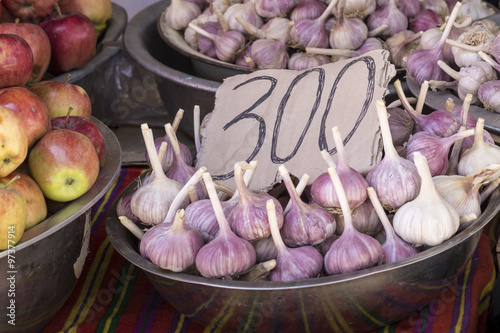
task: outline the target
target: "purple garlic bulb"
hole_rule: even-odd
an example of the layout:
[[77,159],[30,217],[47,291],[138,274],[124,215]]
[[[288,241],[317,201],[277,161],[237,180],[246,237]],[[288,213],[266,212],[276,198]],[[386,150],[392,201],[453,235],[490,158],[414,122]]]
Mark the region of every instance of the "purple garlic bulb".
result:
[[240,274],[250,269],[256,262],[256,253],[251,243],[235,235],[232,231],[222,209],[216,190],[211,177],[209,173],[204,173],[203,177],[219,226],[219,233],[212,241],[202,247],[197,254],[195,262],[198,270],[203,276],[211,278],[221,278],[228,277],[234,274]]
[[[479,87],[478,92],[478,98],[481,102],[483,104],[484,108],[491,112],[500,112],[500,80],[489,81],[484,83]],[[499,98],[498,100],[495,98]]]
[[326,239],[325,241],[315,247],[321,252],[322,256],[325,256],[328,251],[330,248],[333,242],[337,240],[340,236],[336,234],[334,234]]
[[410,20],[410,29],[414,32],[424,31],[441,26],[443,24],[443,20],[441,18],[437,13],[430,9],[424,9],[419,12],[414,19]]
[[284,41],[280,40],[266,39],[259,39],[252,42],[251,53],[251,58],[256,65],[257,69],[285,69],[287,65],[289,58],[287,47]]
[[[352,223],[355,229],[360,232],[367,235],[374,236],[379,233],[382,228],[382,224],[381,224],[374,208],[369,200],[365,200],[365,202],[351,211]],[[341,235],[344,230],[344,219],[343,215],[339,214],[334,218],[336,218],[337,226],[336,234]]]
[[217,33],[211,33],[203,29],[192,23],[188,26],[197,32],[199,36],[203,36],[213,41],[215,49],[216,56],[219,60],[227,62],[234,62],[238,55],[243,51],[245,44],[245,38],[243,34],[238,31],[233,30],[227,31],[221,31]]
[[395,232],[390,221],[385,212],[378,198],[375,190],[371,186],[367,190],[371,202],[383,226],[385,233],[385,240],[382,245],[384,256],[384,263],[388,264],[399,261],[418,253],[417,249],[399,237]]
[[[160,153],[160,148],[163,142],[167,143],[166,149],[163,155],[160,159],[163,171],[166,173],[172,164],[173,158],[174,153],[172,145],[170,142],[167,133],[165,136],[156,138],[154,141],[155,147],[157,152]],[[192,155],[190,150],[184,143],[179,143],[182,158],[187,165],[192,165],[193,161]],[[184,109],[179,109],[176,114],[176,115],[172,124],[174,131],[176,131],[184,113]],[[150,157],[147,151],[145,153],[145,158],[148,165],[151,165]]]
[[367,22],[368,27],[371,31],[383,25],[387,25],[387,28],[383,30],[378,35],[384,37],[389,37],[399,32],[407,29],[408,25],[408,20],[407,16],[400,11],[396,4],[396,0],[389,0],[387,4],[378,8],[368,17]]
[[250,43],[245,46],[245,47],[243,51],[235,60],[235,64],[241,66],[251,69],[255,69],[256,65],[251,56],[251,50],[252,44]]
[[334,167],[329,167],[328,171],[340,201],[342,212],[344,216],[344,231],[337,240],[334,241],[324,258],[324,266],[327,274],[331,275],[347,273],[375,266],[383,262],[383,250],[381,245],[375,238],[361,233],[356,230],[353,225],[351,211],[343,186],[337,173]]
[[387,112],[389,116],[388,120],[389,122],[389,127],[394,147],[403,146],[409,139],[414,129],[415,123],[413,119],[408,114],[405,110],[397,107],[388,107]]
[[292,47],[302,49],[308,47],[327,48],[329,44],[329,38],[328,33],[325,28],[325,22],[331,14],[333,8],[337,2],[337,0],[332,0],[323,13],[317,19],[305,19],[297,21],[290,30],[290,43]]
[[131,207],[131,200],[134,193],[129,193],[129,194],[122,196],[119,200],[116,206],[116,210],[117,216],[125,216],[132,221],[137,224],[140,224],[140,219],[132,212]]
[[275,201],[271,199],[266,202],[267,215],[269,220],[272,238],[277,248],[276,266],[269,274],[269,280],[274,281],[292,281],[310,278],[318,276],[322,270],[323,266],[323,258],[317,249],[311,246],[305,246],[294,248],[288,248],[281,237],[276,212]]
[[406,59],[408,55],[419,47],[419,41],[421,37],[422,33],[415,33],[410,30],[403,30],[399,32],[386,39],[386,45],[391,55],[391,61],[397,66],[402,68],[406,68]]
[[[205,37],[204,35],[199,34],[195,33],[197,36],[198,44],[198,48],[200,52],[212,58],[217,58],[215,46],[213,39]],[[220,31],[222,31],[222,27],[219,22],[215,22],[209,21],[201,25],[201,29],[202,29],[212,34],[216,34]],[[191,26],[187,27],[193,30]]]
[[[182,158],[179,143],[176,137],[175,133],[171,124],[166,124],[165,129],[168,136],[173,147],[174,154],[173,162],[170,168],[166,174],[169,178],[177,181],[182,185],[186,184],[189,179],[195,174],[196,168],[190,165],[186,164]],[[196,195],[198,199],[204,199],[208,197],[206,190],[202,183],[195,184]]]
[[336,23],[332,24],[330,28],[329,40],[329,44],[332,49],[358,49],[368,37],[368,28],[363,20],[355,17],[347,17],[344,12],[345,0],[340,0],[339,5]]
[[[337,150],[338,162],[336,169],[338,174],[342,181],[348,200],[349,206],[353,209],[363,203],[367,197],[366,188],[368,187],[368,183],[360,173],[349,166],[347,160],[346,154],[340,133],[336,125],[332,130]],[[337,212],[341,211],[339,198],[328,173],[323,173],[314,181],[311,187],[311,194],[313,201],[326,208],[331,212]]]
[[322,55],[317,55],[301,52],[296,52],[290,56],[288,62],[288,69],[295,70],[303,70],[312,68],[320,66],[331,62],[330,58],[326,56]]
[[286,16],[287,13],[301,1],[299,0],[280,0],[282,1],[274,0],[255,0],[255,8],[257,12],[261,17],[266,18],[270,18]]
[[413,18],[421,11],[420,6],[420,1],[418,0],[407,0],[403,1],[398,1],[398,7],[401,12],[409,19]]
[[249,0],[247,1],[230,5],[224,13],[224,18],[227,23],[230,30],[234,30],[238,31],[243,34],[248,35],[248,32],[241,24],[236,18],[236,16],[241,16],[248,22],[259,29],[263,24],[263,20],[257,13],[255,7],[255,0]]
[[313,20],[319,17],[326,10],[327,6],[324,2],[317,0],[302,0],[291,10],[289,15],[291,20],[295,22],[305,19]]
[[264,192],[254,193],[248,189],[243,179],[242,172],[242,168],[247,162],[236,162],[234,170],[234,176],[239,194],[237,204],[233,209],[227,218],[232,229],[237,235],[249,241],[257,240],[261,238],[269,236],[271,232],[267,218],[267,213],[265,205],[266,201],[270,199],[275,201],[277,208],[276,212],[278,217],[278,222],[280,229],[283,225],[283,211],[281,205],[277,199]]
[[470,129],[455,134],[449,137],[442,138],[434,134],[423,131],[415,133],[408,142],[407,149],[407,154],[406,158],[413,162],[414,152],[420,152],[426,159],[432,176],[445,174],[448,168],[449,161],[448,160],[448,156],[451,146],[457,141],[469,136],[474,135],[474,129]]
[[281,236],[284,242],[287,246],[294,247],[305,245],[316,245],[324,241],[326,238],[331,236],[335,231],[336,226],[335,221],[332,215],[317,204],[308,204],[303,202],[296,190],[288,171],[284,165],[280,165],[278,169],[289,194],[291,202],[291,207],[284,218],[284,223],[281,229]]
[[255,249],[258,263],[263,262],[274,259],[276,259],[278,252],[276,246],[273,241],[272,236],[267,236],[269,237],[262,238],[254,242],[253,245]]
[[[398,95],[402,103],[404,108],[408,113],[415,121],[416,131],[425,131],[436,135],[440,137],[447,137],[457,132],[459,127],[456,117],[449,111],[445,109],[436,110],[428,114],[418,113],[410,104],[404,93],[400,80],[397,80],[394,84]],[[428,86],[428,82],[424,81],[421,89],[426,90]]]
[[391,133],[389,129],[389,125],[388,114],[383,101],[379,100],[375,102],[381,131],[384,148],[384,156],[381,161],[374,166],[368,173],[366,177],[367,182],[379,193],[379,197],[382,204],[389,212],[394,212],[405,203],[414,199],[419,193],[421,181],[416,168],[412,162],[400,156],[394,147]]
[[177,212],[173,223],[161,223],[154,226],[145,233],[140,244],[140,252],[142,256],[161,268],[177,272],[183,271],[187,268],[195,263],[195,259],[198,252],[204,244],[201,234],[195,228],[183,225],[184,210],[182,209]]

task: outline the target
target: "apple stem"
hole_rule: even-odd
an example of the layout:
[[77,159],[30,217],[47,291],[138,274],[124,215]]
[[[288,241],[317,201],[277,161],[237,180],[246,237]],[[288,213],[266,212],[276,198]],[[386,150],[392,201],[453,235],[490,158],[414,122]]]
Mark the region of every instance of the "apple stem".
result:
[[60,18],[62,18],[62,14],[59,6],[58,3],[55,3],[54,6]]
[[[19,18],[15,18],[15,21],[14,21],[17,25],[20,21],[20,19]],[[1,1],[0,0],[0,2],[1,2]]]
[[70,106],[67,113],[65,120],[65,128],[69,127],[68,126],[68,123],[70,115],[73,109],[74,108]]
[[72,75],[68,73],[68,74],[64,82],[64,83],[68,83],[69,79],[70,81],[71,76]]
[[11,183],[20,178],[20,175],[17,175],[15,176],[10,180],[6,183],[8,184],[3,185],[4,188],[8,188],[9,187]]

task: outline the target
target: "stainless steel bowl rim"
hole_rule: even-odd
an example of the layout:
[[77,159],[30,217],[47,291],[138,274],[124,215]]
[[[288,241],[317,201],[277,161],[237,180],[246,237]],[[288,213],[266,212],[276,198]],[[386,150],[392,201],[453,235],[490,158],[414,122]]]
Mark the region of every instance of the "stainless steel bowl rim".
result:
[[121,240],[115,238],[118,228],[126,229],[118,222],[115,209],[116,201],[112,207],[106,221],[106,230],[111,242],[117,251],[125,258],[148,273],[152,274],[176,281],[187,283],[197,284],[221,288],[251,290],[261,290],[292,289],[314,287],[339,283],[343,283],[349,280],[360,279],[371,275],[378,274],[389,271],[423,261],[436,255],[452,248],[459,243],[463,242],[477,233],[482,231],[483,227],[500,211],[500,188],[498,188],[490,195],[490,202],[476,222],[441,244],[428,249],[398,262],[378,266],[354,272],[331,276],[327,276],[288,282],[282,282],[260,281],[254,282],[209,278],[183,273],[177,273],[168,271],[160,268],[141,256],[139,252],[129,247],[123,248],[120,244]]
[[[128,23],[123,36],[123,45],[129,55],[146,70],[160,77],[165,76],[170,80],[179,84],[196,88],[200,86],[203,86],[205,90],[210,91],[215,93],[221,84],[220,82],[213,81],[205,79],[176,70],[158,61],[153,57],[143,48],[134,48],[135,45],[141,44],[143,43],[138,32],[141,27],[142,22],[144,22],[144,17],[150,15],[151,11],[158,6],[163,5],[165,1],[161,1],[145,9],[136,14]],[[155,10],[159,17],[160,14]]]
[[[113,181],[118,175],[120,171],[122,158],[120,145],[118,140],[112,131],[103,123],[92,116],[92,121],[97,124],[103,133],[106,141],[106,162],[102,168],[101,166],[100,175],[105,175],[96,181],[105,183],[106,184],[96,191],[96,184],[87,192],[80,197],[68,203],[65,207],[30,229],[26,231],[24,236],[29,234],[29,239],[15,245],[16,252],[31,245],[56,232],[71,223],[86,211],[90,209],[108,190],[112,185]],[[0,260],[8,256],[8,251],[2,251],[0,254]],[[71,217],[67,218],[63,215],[69,211],[72,211]],[[44,224],[51,225],[48,229],[44,228]]]

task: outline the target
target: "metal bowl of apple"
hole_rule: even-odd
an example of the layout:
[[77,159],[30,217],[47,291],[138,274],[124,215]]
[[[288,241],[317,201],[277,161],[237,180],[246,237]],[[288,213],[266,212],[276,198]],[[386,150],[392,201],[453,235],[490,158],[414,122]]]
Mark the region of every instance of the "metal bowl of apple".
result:
[[62,306],[71,293],[82,271],[88,248],[91,224],[90,209],[106,192],[112,185],[118,174],[121,167],[121,147],[114,133],[104,124],[95,118],[91,119],[102,132],[105,142],[105,164],[100,168],[97,180],[89,190],[77,199],[64,203],[47,201],[48,218],[26,231],[18,243],[11,249],[0,252],[0,270],[4,277],[0,282],[0,306],[7,315],[0,323],[0,332],[37,332],[46,325]]

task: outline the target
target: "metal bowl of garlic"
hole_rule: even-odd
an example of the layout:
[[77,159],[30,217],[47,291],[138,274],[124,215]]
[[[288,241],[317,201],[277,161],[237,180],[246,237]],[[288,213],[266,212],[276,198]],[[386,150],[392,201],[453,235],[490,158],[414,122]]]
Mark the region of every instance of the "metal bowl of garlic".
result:
[[[90,237],[91,222],[90,209],[107,191],[112,185],[119,173],[121,166],[121,147],[114,133],[102,122],[93,117],[93,122],[97,124],[105,139],[105,164],[100,170],[98,178],[90,190],[80,197],[68,203],[47,202],[48,210],[48,218],[25,232],[20,241],[14,248],[13,253],[7,250],[0,252],[0,268],[4,275],[0,282],[0,291],[3,296],[0,299],[0,304],[6,316],[0,323],[0,332],[6,333],[13,332],[37,332],[45,326],[61,308],[73,290],[81,274],[87,253]],[[11,310],[9,308],[11,300],[15,300],[14,318],[15,325],[9,324]],[[15,285],[14,290],[10,292],[12,280]]]
[[174,273],[159,268],[141,256],[138,251],[138,240],[120,222],[116,213],[116,204],[121,197],[134,191],[136,184],[132,183],[121,193],[112,206],[106,219],[106,231],[116,250],[126,259],[144,271],[155,288],[176,310],[204,326],[215,325],[224,332],[244,331],[243,324],[247,329],[265,332],[278,330],[284,332],[298,332],[307,327],[311,332],[342,331],[368,331],[406,318],[419,309],[442,296],[445,291],[455,284],[477,246],[484,226],[496,216],[500,208],[500,188],[493,192],[481,216],[473,224],[443,243],[401,261],[351,273],[290,282],[246,281],[211,279],[186,273]]

